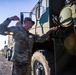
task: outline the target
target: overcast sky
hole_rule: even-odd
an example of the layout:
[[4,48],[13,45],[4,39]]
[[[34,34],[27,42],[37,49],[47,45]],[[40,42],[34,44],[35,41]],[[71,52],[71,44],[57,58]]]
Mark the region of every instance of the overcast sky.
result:
[[[20,17],[20,12],[30,12],[30,11],[33,7],[38,1],[39,0],[0,0],[0,24],[8,17],[10,17],[16,15]],[[5,40],[7,45],[8,43],[8,36],[4,36],[0,35],[0,49],[2,49],[3,48],[5,44],[4,43]],[[15,24],[15,22],[11,22],[10,26]]]

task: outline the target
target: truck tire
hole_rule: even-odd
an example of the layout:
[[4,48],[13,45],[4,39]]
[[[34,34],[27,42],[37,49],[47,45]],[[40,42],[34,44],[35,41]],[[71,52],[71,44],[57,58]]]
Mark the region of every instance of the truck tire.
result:
[[49,51],[43,50],[38,50],[40,51],[36,51],[33,55],[31,61],[32,75],[55,75],[55,71],[54,58],[54,53],[53,53]]

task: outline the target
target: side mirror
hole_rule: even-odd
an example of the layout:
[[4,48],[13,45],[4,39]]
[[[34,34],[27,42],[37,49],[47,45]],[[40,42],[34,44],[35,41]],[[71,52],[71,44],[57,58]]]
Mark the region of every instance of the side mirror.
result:
[[24,15],[21,11],[20,16],[20,21],[23,26],[24,16]]

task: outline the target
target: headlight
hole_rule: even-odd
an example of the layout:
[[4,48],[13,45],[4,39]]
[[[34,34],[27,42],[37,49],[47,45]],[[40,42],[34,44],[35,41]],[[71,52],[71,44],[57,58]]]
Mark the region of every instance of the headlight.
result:
[[75,34],[71,34],[67,37],[66,37],[64,41],[64,45],[67,51],[71,54],[76,56],[76,35]]

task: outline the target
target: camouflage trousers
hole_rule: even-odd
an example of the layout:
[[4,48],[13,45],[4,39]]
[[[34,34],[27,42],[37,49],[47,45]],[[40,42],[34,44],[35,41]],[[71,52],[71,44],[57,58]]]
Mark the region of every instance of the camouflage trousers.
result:
[[12,75],[31,75],[31,64],[29,63],[25,63],[13,62]]

